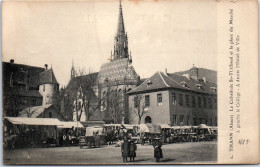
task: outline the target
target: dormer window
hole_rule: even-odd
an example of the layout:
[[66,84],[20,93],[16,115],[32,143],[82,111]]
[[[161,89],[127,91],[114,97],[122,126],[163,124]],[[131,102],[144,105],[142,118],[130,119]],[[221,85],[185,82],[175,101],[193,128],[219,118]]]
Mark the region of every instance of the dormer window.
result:
[[147,83],[147,87],[151,87],[149,86],[153,84],[152,83],[150,79]]
[[196,84],[196,85],[198,89],[202,89],[202,85],[200,84]]
[[180,83],[182,87],[187,87],[187,83],[185,81],[181,81]]

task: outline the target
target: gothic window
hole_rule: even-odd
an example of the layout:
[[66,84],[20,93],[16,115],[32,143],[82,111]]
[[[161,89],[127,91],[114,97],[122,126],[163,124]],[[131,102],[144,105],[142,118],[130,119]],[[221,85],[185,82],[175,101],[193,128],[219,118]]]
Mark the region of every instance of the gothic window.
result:
[[43,92],[45,92],[45,85],[43,85]]

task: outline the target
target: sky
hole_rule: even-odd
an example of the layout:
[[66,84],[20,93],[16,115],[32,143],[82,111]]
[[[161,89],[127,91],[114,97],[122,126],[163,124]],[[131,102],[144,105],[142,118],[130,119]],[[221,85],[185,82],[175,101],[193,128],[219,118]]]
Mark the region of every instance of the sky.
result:
[[[116,32],[119,9],[119,2],[116,0],[104,0],[96,1],[91,0],[87,1],[62,2],[60,1],[24,2],[4,2],[2,12],[2,60],[8,62],[13,58],[17,64],[23,64],[41,67],[47,64],[53,68],[56,77],[61,86],[68,84],[70,77],[71,64],[73,59],[75,68],[84,68],[93,72],[98,72],[102,64],[108,62],[114,43],[114,37]],[[215,1],[205,0],[198,1],[188,0],[156,0],[130,1],[123,0],[122,3],[125,27],[129,38],[129,51],[131,51],[133,62],[133,66],[138,74],[143,78],[149,77],[158,71],[164,72],[166,68],[169,73],[186,70],[191,68],[193,64],[197,67],[207,68],[217,71],[217,10]]]

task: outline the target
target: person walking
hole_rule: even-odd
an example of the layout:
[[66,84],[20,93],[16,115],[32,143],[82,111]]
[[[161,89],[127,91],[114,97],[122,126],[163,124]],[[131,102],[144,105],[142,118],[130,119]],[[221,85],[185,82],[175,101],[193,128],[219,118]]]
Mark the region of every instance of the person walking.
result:
[[123,159],[123,162],[127,162],[127,158],[129,155],[129,144],[128,139],[125,135],[124,137],[124,141],[121,146],[121,151]]
[[159,137],[156,136],[153,141],[154,153],[154,157],[156,160],[156,162],[160,162],[160,158],[163,158],[163,155],[161,147],[162,147],[162,142],[161,142]]
[[130,160],[131,161],[135,162],[134,161],[136,156],[136,154],[137,147],[134,141],[132,139],[130,142],[129,150],[130,154],[129,152]]

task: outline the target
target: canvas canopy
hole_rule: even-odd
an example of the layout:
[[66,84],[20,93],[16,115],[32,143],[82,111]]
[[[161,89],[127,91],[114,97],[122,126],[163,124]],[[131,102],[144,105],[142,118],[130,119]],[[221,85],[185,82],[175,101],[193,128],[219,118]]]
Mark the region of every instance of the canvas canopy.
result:
[[161,128],[164,129],[171,129],[171,127],[167,124],[160,124]]
[[93,132],[94,133],[98,132],[99,135],[101,135],[103,131],[103,128],[99,126],[96,126],[92,127],[88,127],[86,128],[86,132],[85,136],[93,136]]
[[13,124],[18,125],[28,125],[45,126],[60,126],[63,124],[56,118],[33,118],[17,117],[6,117],[4,118]]
[[200,129],[208,129],[209,127],[204,124],[201,124],[197,127]]
[[126,129],[133,129],[135,125],[126,124],[122,124],[121,126]]
[[139,132],[137,133],[140,133],[144,132],[156,134],[154,133],[161,133],[161,126],[157,124],[154,124],[148,123],[146,124],[140,124],[139,127]]
[[84,128],[84,126],[78,121],[71,121],[67,122],[62,122],[61,121],[62,125],[58,125],[58,128],[73,128],[71,127],[77,128],[75,127],[80,128]]

